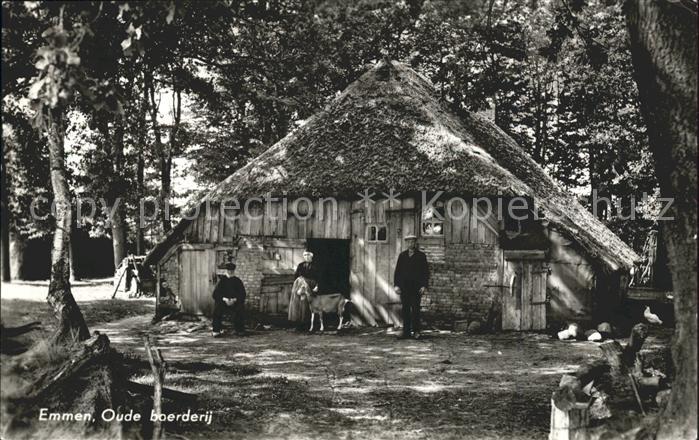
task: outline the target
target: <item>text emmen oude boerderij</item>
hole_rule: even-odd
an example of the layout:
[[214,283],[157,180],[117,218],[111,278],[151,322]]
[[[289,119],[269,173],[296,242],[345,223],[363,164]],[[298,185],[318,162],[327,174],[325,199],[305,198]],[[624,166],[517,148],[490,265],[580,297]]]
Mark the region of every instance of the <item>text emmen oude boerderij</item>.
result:
[[[52,422],[80,421],[85,422],[93,422],[98,418],[103,421],[110,422],[115,421],[138,422],[144,419],[144,415],[132,410],[124,413],[120,413],[112,409],[104,409],[97,417],[89,413],[74,413],[52,412],[47,408],[41,408],[38,417],[39,421]],[[207,425],[212,424],[213,412],[209,411],[198,413],[189,409],[185,412],[164,414],[156,415],[153,410],[147,415],[150,421],[154,422],[159,420],[163,422],[202,423]]]

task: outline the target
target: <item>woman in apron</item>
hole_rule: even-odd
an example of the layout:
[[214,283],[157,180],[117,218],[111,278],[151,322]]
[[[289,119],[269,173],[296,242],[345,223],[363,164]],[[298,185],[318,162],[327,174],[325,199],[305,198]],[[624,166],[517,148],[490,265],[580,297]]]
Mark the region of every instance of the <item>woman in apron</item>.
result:
[[[293,323],[300,329],[305,328],[306,323],[310,318],[310,310],[307,299],[299,295],[296,288],[298,283],[296,281],[292,289],[288,312],[288,320]],[[304,262],[300,263],[297,267],[295,275],[296,280],[302,276],[314,292],[318,292],[318,272],[316,264],[313,261],[313,253],[309,250],[305,250],[303,254]]]

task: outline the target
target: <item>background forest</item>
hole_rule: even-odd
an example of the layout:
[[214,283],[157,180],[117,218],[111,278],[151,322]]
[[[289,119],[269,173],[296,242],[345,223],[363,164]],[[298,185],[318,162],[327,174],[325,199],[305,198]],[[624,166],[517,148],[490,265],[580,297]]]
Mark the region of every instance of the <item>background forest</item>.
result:
[[[162,216],[139,227],[139,200],[169,201],[174,220],[195,194],[228,176],[321,108],[383,56],[406,62],[432,80],[446,103],[456,111],[485,111],[561,184],[589,206],[592,192],[615,201],[612,209],[597,211],[601,219],[639,252],[657,209],[657,185],[634,81],[628,37],[620,2],[604,0],[395,0],[272,0],[229,2],[90,2],[86,3],[2,2],[3,171],[3,262],[3,277],[41,276],[26,266],[44,265],[47,278],[50,262],[47,250],[43,260],[23,255],[35,243],[49,243],[55,222],[51,215],[37,222],[29,215],[31,202],[41,196],[52,199],[48,148],[51,137],[42,135],[47,115],[59,114],[64,122],[67,181],[72,197],[90,197],[98,202],[96,217],[84,224],[72,215],[74,241],[81,238],[94,244],[79,248],[85,256],[98,247],[111,249],[116,264],[129,252],[144,254],[171,226],[172,220]],[[86,262],[72,265],[77,272],[96,273]],[[39,204],[37,211],[47,212],[48,202]],[[636,220],[628,220],[635,206]]]

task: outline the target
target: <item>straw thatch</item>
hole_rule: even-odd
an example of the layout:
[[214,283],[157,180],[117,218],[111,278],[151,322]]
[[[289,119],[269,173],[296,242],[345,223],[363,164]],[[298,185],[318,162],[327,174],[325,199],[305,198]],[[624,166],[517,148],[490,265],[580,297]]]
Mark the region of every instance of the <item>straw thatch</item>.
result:
[[[266,194],[296,196],[329,196],[356,198],[356,193],[365,189],[388,190],[392,188],[401,193],[425,190],[472,196],[529,196],[559,231],[579,244],[585,253],[606,270],[628,269],[638,257],[629,247],[563,190],[507,135],[493,123],[474,114],[454,115],[441,103],[432,83],[404,64],[382,61],[352,84],[325,109],[242,168],[217,185],[203,200],[219,201],[234,197],[241,199]],[[172,241],[180,228],[176,228],[168,241]]]

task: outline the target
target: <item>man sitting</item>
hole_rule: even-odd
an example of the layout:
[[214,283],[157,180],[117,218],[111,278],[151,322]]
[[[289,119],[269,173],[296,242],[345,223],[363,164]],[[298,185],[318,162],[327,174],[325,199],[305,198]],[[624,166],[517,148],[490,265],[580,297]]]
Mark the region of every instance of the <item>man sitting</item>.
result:
[[225,313],[232,313],[235,331],[236,335],[243,336],[246,334],[244,325],[245,315],[245,308],[244,306],[246,294],[243,283],[239,278],[234,275],[236,267],[234,263],[230,262],[220,265],[217,272],[219,279],[213,291],[213,297],[215,302],[213,314],[212,333],[213,337],[219,337],[224,333],[222,327],[222,319]]

